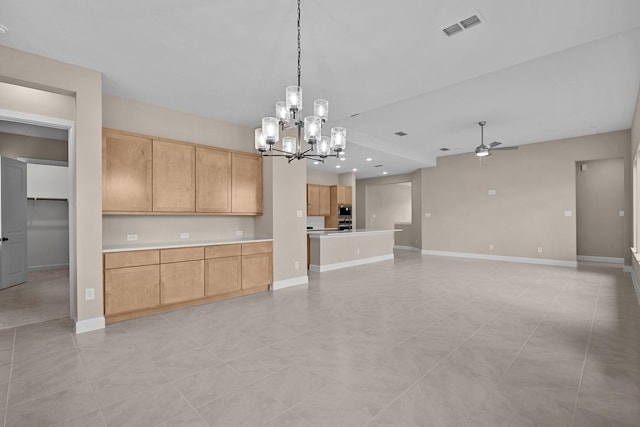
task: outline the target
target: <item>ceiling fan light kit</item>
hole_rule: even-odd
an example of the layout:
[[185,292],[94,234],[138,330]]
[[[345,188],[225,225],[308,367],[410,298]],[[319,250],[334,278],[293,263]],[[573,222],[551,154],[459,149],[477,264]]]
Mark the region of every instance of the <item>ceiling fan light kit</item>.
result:
[[[324,99],[318,99],[314,101],[314,110],[313,114],[302,119],[301,112],[303,108],[302,101],[301,74],[301,28],[300,24],[301,10],[301,0],[297,0],[297,85],[285,87],[285,101],[278,101],[275,105],[275,117],[266,117],[262,119],[262,127],[255,129],[255,149],[260,152],[262,156],[288,157],[289,164],[294,159],[307,159],[322,162],[328,157],[335,157],[339,159],[341,154],[346,149],[346,129],[342,127],[333,127],[329,136],[322,136],[322,129],[328,118],[328,101]],[[297,137],[287,136],[282,138],[282,149],[277,149],[273,146],[280,140],[280,133],[288,129],[297,129]],[[301,144],[303,139],[310,147],[303,151]]]
[[484,144],[483,131],[487,121],[481,121],[477,123],[481,128],[481,143],[477,148],[476,146],[475,152],[476,156],[481,157],[485,157],[491,154],[491,150],[514,150],[520,148],[517,146],[502,147],[496,148],[503,143],[495,141],[487,145]]

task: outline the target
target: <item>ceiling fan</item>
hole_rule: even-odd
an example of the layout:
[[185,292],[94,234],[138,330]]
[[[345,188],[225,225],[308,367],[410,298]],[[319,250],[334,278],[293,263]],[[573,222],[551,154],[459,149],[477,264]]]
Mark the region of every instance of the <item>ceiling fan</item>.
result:
[[481,143],[477,148],[476,146],[475,152],[476,156],[480,157],[484,157],[490,155],[490,150],[514,150],[520,148],[517,146],[497,147],[503,143],[495,141],[487,145],[484,144],[483,137],[483,131],[485,124],[486,126],[486,121],[481,121],[478,123],[481,128]]

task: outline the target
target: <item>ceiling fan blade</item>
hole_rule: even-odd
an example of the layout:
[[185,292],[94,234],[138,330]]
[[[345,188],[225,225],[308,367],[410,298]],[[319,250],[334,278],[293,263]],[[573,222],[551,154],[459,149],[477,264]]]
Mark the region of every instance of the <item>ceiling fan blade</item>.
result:
[[489,148],[493,148],[498,146],[502,144],[501,142],[495,141],[489,144]]
[[504,146],[506,147],[501,147],[493,148],[490,150],[515,150],[519,148],[519,146]]

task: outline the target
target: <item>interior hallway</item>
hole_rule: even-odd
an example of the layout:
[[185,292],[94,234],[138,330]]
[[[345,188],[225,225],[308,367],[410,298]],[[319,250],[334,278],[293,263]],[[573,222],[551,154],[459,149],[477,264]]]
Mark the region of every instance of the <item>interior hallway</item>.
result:
[[74,336],[70,320],[60,320],[0,331],[0,425],[142,426],[147,425],[231,426],[249,425],[292,426],[571,426],[639,425],[640,413],[640,309],[628,273],[621,273],[619,265],[587,264],[570,268],[424,256],[397,250],[395,260],[318,274],[310,273],[310,285],[253,295],[110,325],[106,329]]

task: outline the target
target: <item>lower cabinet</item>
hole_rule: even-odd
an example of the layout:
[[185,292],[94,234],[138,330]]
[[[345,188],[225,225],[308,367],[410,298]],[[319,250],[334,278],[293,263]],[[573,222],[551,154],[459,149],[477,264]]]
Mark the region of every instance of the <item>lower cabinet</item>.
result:
[[256,242],[254,243],[236,244],[140,251],[111,252],[104,255],[104,288],[105,316],[108,323],[188,305],[200,303],[267,290],[272,282],[272,242]]

